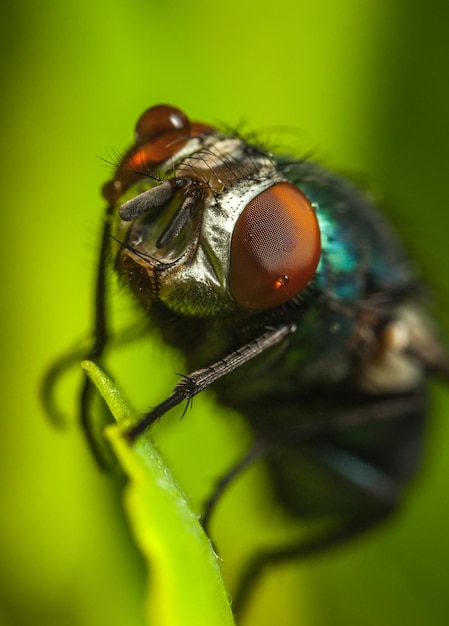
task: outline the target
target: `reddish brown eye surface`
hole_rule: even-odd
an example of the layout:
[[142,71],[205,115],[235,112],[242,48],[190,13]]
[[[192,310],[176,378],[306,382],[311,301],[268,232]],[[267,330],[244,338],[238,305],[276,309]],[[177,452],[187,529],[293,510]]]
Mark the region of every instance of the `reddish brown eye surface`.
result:
[[230,290],[238,304],[250,309],[261,309],[277,306],[289,300],[300,292],[309,282],[316,270],[321,255],[320,234],[318,222],[310,203],[303,193],[291,183],[283,182],[275,185],[261,193],[250,201],[237,221],[232,238],[230,266]]
[[190,134],[190,122],[186,115],[180,110],[174,107],[167,105],[157,105],[145,111],[138,120],[135,130],[136,143],[140,144],[148,142],[167,134],[175,134],[181,137],[187,138]]
[[178,108],[168,105],[157,105],[146,110],[139,119],[135,128],[135,143],[128,151],[122,159],[116,171],[114,179],[105,184],[102,191],[105,199],[111,204],[115,203],[123,193],[147,171],[151,170],[171,157],[183,147],[190,138],[199,136],[213,132],[213,128],[207,125],[195,121],[192,125],[184,113]]
[[121,161],[114,178],[103,187],[103,195],[110,204],[115,203],[123,192],[131,185],[139,179],[146,170],[151,170],[158,164],[168,159],[181,149],[190,136],[191,132],[191,125],[189,119],[180,109],[167,105],[158,105],[148,109],[140,116],[135,128],[135,143],[128,151]]

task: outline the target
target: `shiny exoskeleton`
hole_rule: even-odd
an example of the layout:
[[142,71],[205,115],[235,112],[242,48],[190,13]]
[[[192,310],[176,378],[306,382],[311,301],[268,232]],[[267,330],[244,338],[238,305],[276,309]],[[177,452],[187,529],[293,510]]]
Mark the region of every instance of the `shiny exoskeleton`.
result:
[[[90,357],[100,357],[107,339],[104,304],[106,252],[111,250],[117,272],[139,299],[166,342],[182,350],[191,375],[182,378],[170,397],[145,416],[129,435],[132,440],[168,410],[212,384],[219,402],[240,411],[254,433],[254,444],[245,456],[219,483],[205,510],[205,524],[225,487],[250,463],[264,459],[279,501],[292,516],[320,520],[319,531],[289,546],[273,547],[255,558],[243,578],[240,600],[244,599],[264,565],[287,558],[308,556],[362,532],[390,513],[396,506],[419,461],[427,412],[427,380],[432,373],[448,379],[448,366],[423,295],[403,249],[370,201],[354,185],[309,161],[274,156],[237,135],[228,134],[201,123],[191,123],[180,110],[162,104],[146,111],[137,122],[135,143],[118,164],[114,177],[102,190],[108,203],[97,290],[96,342]],[[85,386],[82,411],[87,425],[89,385]]]

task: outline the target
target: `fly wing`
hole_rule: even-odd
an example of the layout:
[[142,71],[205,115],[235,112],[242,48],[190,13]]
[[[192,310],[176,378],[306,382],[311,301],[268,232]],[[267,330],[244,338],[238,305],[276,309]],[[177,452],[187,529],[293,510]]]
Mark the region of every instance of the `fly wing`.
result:
[[397,393],[406,392],[418,386],[426,375],[433,374],[449,381],[449,364],[446,350],[435,324],[426,307],[420,302],[414,300],[404,302],[396,307],[388,323],[382,328],[377,337],[377,346],[369,358],[361,362],[358,372],[358,383],[363,390],[372,393]]

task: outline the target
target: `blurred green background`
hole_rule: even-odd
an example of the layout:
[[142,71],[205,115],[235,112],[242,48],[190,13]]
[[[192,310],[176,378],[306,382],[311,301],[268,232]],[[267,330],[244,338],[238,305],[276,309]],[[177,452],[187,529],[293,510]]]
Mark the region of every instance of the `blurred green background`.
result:
[[[284,126],[295,131],[282,134],[282,142],[300,155],[311,151],[329,166],[364,177],[376,191],[382,190],[391,218],[406,240],[436,295],[439,320],[449,334],[447,259],[449,224],[446,195],[449,135],[448,122],[449,8],[443,3],[379,0],[236,2],[113,0],[17,1],[4,7],[1,28],[2,215],[2,414],[0,444],[0,625],[143,625],[142,599],[145,571],[120,513],[120,480],[97,471],[75,423],[61,434],[49,425],[38,402],[38,383],[48,363],[89,330],[92,282],[103,204],[98,191],[111,172],[102,160],[131,143],[134,123],[144,109],[159,102],[173,103],[195,119],[257,129]],[[397,623],[446,625],[449,611],[449,506],[448,502],[449,454],[448,391],[435,384],[428,442],[422,471],[401,513],[393,521],[361,542],[310,563],[283,568],[266,577],[245,624],[320,625]],[[218,410],[211,396],[199,399],[180,426],[178,412],[158,429],[168,457],[196,504],[218,471],[239,455],[245,443],[241,421]],[[245,550],[248,532],[263,544],[267,534],[281,533],[275,520],[266,531],[258,517],[273,516],[255,472],[247,477],[255,497],[242,496],[246,485],[237,486],[218,514],[214,530],[225,555],[224,569],[231,586],[233,565]],[[142,408],[163,398],[183,366],[157,342],[145,341],[143,347],[121,350],[116,359],[117,380],[133,402]],[[77,376],[73,374],[62,386],[60,400],[70,416],[75,412]]]

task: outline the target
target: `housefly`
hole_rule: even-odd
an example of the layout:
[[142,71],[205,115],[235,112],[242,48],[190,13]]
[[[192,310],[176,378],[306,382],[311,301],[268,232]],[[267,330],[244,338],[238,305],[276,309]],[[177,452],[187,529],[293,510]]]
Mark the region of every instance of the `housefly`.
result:
[[[172,408],[212,385],[218,402],[240,412],[253,434],[253,444],[244,457],[221,479],[207,503],[203,520],[206,526],[219,498],[244,469],[256,461],[265,462],[279,504],[294,518],[318,520],[317,530],[291,545],[274,547],[255,557],[245,573],[237,603],[244,601],[264,566],[285,559],[308,557],[362,533],[394,511],[419,462],[427,413],[427,390],[429,375],[449,378],[448,362],[428,308],[425,294],[400,243],[369,199],[347,180],[306,159],[276,156],[242,137],[190,119],[173,106],[159,105],[146,110],[137,122],[134,143],[121,159],[112,178],[102,190],[107,206],[99,262],[96,296],[95,341],[88,357],[99,360],[108,341],[105,295],[109,256],[123,282],[135,295],[166,342],[182,351],[190,374],[183,377],[170,396],[149,412],[128,434],[131,441]],[[81,397],[81,414],[88,436],[94,442],[89,410],[93,390],[87,380]]]

